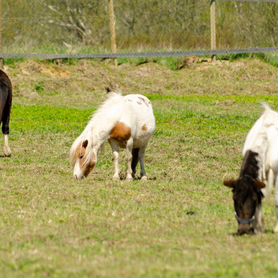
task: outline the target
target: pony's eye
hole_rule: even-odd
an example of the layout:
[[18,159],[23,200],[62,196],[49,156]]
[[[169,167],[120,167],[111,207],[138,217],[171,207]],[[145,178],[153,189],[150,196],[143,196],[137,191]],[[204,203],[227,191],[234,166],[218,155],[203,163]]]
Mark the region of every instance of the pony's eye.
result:
[[81,159],[85,156],[81,155],[80,158]]

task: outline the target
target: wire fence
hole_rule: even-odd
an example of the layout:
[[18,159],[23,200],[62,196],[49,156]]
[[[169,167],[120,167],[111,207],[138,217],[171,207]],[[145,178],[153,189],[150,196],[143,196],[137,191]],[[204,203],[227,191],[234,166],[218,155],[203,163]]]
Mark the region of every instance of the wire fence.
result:
[[214,50],[207,50],[185,51],[179,51],[157,52],[143,52],[135,53],[137,52],[123,53],[118,53],[84,54],[26,54],[1,54],[0,58],[5,59],[32,59],[45,60],[68,59],[106,59],[129,58],[160,58],[175,57],[206,56],[225,55],[248,54],[271,53],[278,52],[278,48],[250,48],[248,49]]
[[153,0],[107,0],[103,1],[97,0],[64,1],[50,0],[43,1],[31,0],[15,1],[11,0],[0,1],[0,59],[47,59],[134,58],[161,57],[203,56],[254,53],[264,53],[277,52],[278,35],[278,0],[176,0],[172,1],[166,0],[157,1]]

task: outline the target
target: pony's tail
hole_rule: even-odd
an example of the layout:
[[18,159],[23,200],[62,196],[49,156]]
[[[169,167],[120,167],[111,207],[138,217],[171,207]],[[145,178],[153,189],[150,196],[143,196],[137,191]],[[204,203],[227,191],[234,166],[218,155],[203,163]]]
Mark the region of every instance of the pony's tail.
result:
[[272,110],[268,104],[264,102],[262,103],[261,104],[262,108],[266,111],[268,111]]
[[109,94],[111,93],[114,94],[122,95],[122,93],[120,89],[119,90],[119,86],[116,85],[114,86],[110,84],[111,85],[106,86],[105,89],[106,93]]

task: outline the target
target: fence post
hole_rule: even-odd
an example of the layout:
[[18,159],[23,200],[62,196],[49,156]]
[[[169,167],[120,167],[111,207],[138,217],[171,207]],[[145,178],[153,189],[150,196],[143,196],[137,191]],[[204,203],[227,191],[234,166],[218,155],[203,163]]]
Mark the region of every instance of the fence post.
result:
[[[110,24],[111,42],[111,47],[112,53],[116,53],[117,52],[116,35],[116,24],[114,11],[114,7],[113,0],[108,0],[109,2],[109,12]],[[117,66],[117,60],[115,57],[115,66]]]
[[[3,25],[3,21],[2,14],[3,16],[2,9],[2,0],[0,0],[0,53],[2,53],[2,37]],[[3,69],[4,62],[2,58],[0,58],[0,69]]]
[[[216,50],[216,0],[211,0],[210,3],[210,21],[211,39],[211,50]],[[212,60],[215,61],[216,57],[216,55],[212,55]]]

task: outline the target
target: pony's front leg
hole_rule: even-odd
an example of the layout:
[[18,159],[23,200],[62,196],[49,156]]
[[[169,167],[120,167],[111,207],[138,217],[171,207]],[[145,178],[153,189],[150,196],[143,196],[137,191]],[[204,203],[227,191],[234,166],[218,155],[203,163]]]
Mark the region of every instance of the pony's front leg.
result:
[[263,219],[262,204],[259,204],[256,209],[255,216],[255,218],[254,229],[256,233],[260,233],[263,232],[264,228],[263,227]]
[[113,178],[114,180],[118,180],[120,179],[119,170],[119,147],[118,143],[113,140],[109,140],[110,145],[112,149],[113,154],[114,166],[115,171],[114,172]]
[[133,180],[132,173],[132,154],[133,144],[133,140],[131,137],[127,142],[126,146],[127,154],[127,173],[126,180]]
[[273,186],[275,181],[274,173],[272,169],[270,169],[267,174],[267,178],[266,187],[261,189],[262,192],[264,196],[264,198],[268,198],[272,191]]
[[276,177],[275,188],[275,200],[276,212],[276,216],[277,220],[276,225],[274,229],[274,232],[278,233],[278,177]]
[[3,147],[4,152],[4,156],[8,157],[11,156],[11,150],[8,143],[8,134],[4,134],[4,149]]

